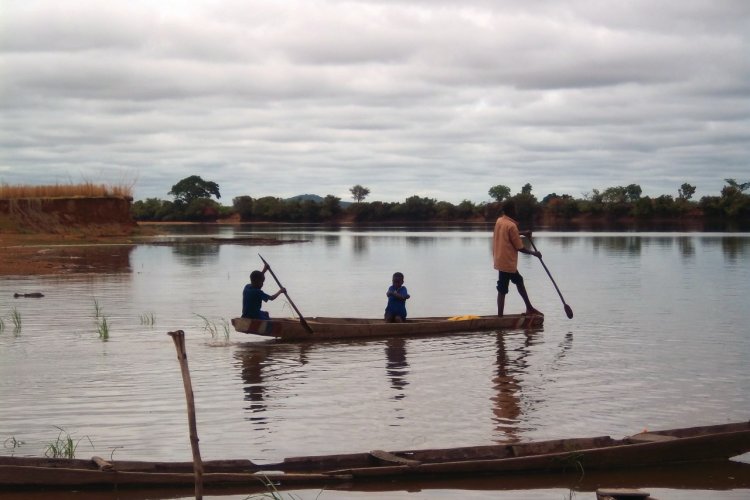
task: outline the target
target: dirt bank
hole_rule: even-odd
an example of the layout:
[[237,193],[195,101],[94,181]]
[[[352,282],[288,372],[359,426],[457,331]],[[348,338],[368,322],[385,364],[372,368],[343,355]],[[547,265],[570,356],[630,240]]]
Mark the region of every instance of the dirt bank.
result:
[[131,244],[141,237],[146,237],[154,232],[139,228],[130,215],[131,198],[122,197],[102,197],[13,198],[0,200],[0,275],[32,275],[65,273],[85,268],[91,264],[87,260],[87,251],[92,245],[111,244]]

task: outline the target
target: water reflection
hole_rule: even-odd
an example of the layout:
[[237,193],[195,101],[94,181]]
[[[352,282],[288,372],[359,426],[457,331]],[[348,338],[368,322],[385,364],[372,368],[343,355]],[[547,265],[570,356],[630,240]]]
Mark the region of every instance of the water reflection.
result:
[[437,244],[437,237],[412,236],[408,236],[404,238],[406,242],[409,246],[427,246],[425,245],[433,246]]
[[352,235],[352,247],[354,252],[357,256],[361,256],[367,253],[369,240],[369,237],[361,235]]
[[50,259],[62,261],[66,270],[73,273],[125,273],[131,271],[130,256],[136,245],[98,245],[96,246],[83,246],[55,247],[48,252],[52,252]]
[[530,354],[529,349],[535,342],[535,336],[540,332],[528,330],[523,332],[523,343],[509,353],[507,344],[519,338],[506,333],[497,333],[495,338],[496,352],[496,371],[492,381],[496,393],[491,399],[493,406],[494,420],[498,434],[505,436],[497,442],[515,442],[520,440],[519,427],[523,411],[521,378],[527,373],[529,365],[527,358]]
[[564,249],[572,248],[575,244],[579,242],[578,238],[561,237],[551,236],[545,236],[544,238],[545,242],[553,243],[555,244],[550,246],[558,246]]
[[402,338],[393,338],[387,340],[385,345],[386,361],[386,372],[390,379],[392,388],[398,392],[392,398],[398,400],[405,398],[405,394],[404,390],[409,384],[405,377],[409,372],[409,366],[406,357],[406,340]]
[[194,267],[199,267],[217,261],[220,249],[220,243],[187,243],[183,244],[176,244],[171,246],[173,253],[179,262]]
[[[269,380],[278,381],[287,377],[278,373],[281,369],[286,375],[296,373],[296,369],[307,364],[309,353],[315,350],[323,348],[328,344],[319,345],[303,343],[297,344],[280,344],[269,342],[270,343],[247,344],[238,349],[234,355],[237,360],[243,385],[244,400],[250,403],[243,408],[251,414],[246,419],[255,423],[259,430],[267,425],[267,418],[264,414],[272,403],[270,396],[273,392],[269,386]],[[391,399],[398,401],[406,397],[405,389],[409,384],[407,377],[410,368],[407,359],[406,338],[391,338],[384,341],[385,367],[385,374],[390,382],[390,387],[396,392]]]
[[685,258],[693,257],[696,252],[695,245],[692,237],[678,237],[677,241],[681,256]]
[[341,239],[339,235],[324,235],[323,239],[327,247],[334,247],[339,245],[340,243],[340,239]]
[[653,237],[649,237],[641,238],[647,245],[654,244],[658,247],[665,248],[667,249],[672,248],[675,242],[675,238],[671,236],[657,236]]
[[239,362],[240,374],[243,384],[244,400],[250,403],[243,408],[250,413],[246,419],[256,424],[256,430],[264,429],[268,423],[268,418],[265,414],[270,403],[268,395],[272,392],[269,387],[269,380],[277,380],[279,370],[292,373],[297,368],[308,364],[308,353],[312,346],[308,344],[290,344],[260,343],[244,345],[235,352],[234,356]]
[[748,250],[750,247],[750,239],[744,238],[744,239],[728,237],[723,237],[721,240],[721,246],[723,253],[728,260],[733,261],[737,260],[740,258],[744,258],[748,256]]
[[564,358],[567,352],[572,348],[573,342],[573,334],[570,332],[568,332],[558,346],[559,350],[555,357],[554,357],[551,369],[554,370],[558,370],[560,367],[560,363]]
[[595,251],[601,250],[618,254],[626,254],[630,256],[640,256],[642,249],[643,238],[636,236],[629,236],[625,237],[615,236],[600,237],[602,236],[592,238],[591,242]]
[[722,236],[718,237],[712,236],[703,236],[699,238],[701,246],[707,249],[713,249],[720,248],[726,259],[733,262],[741,258],[746,258],[750,253],[750,238],[733,236]]
[[249,406],[245,406],[244,409],[249,411],[251,415],[247,418],[258,425],[255,429],[261,429],[265,427],[266,419],[262,414],[266,411],[265,398],[266,389],[263,377],[263,369],[268,359],[268,350],[266,346],[261,345],[247,348],[237,352],[236,357],[240,360],[241,368],[241,375],[242,379],[245,384],[243,388],[245,395],[244,400],[250,402]]

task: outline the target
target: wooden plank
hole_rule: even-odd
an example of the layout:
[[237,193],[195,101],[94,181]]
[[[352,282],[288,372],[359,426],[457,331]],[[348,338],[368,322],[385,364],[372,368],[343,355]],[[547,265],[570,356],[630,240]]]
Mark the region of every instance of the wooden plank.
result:
[[627,499],[646,499],[650,497],[650,493],[638,489],[622,488],[599,488],[596,492],[598,499],[612,499],[616,500]]
[[106,461],[100,457],[96,456],[94,456],[93,458],[92,456],[92,461],[98,466],[100,470],[106,471],[111,470],[113,469],[113,465],[109,462]]
[[415,466],[420,464],[421,462],[417,460],[412,460],[400,457],[392,453],[386,451],[380,450],[372,450],[369,454],[380,460],[391,463],[395,463],[410,466]]
[[661,442],[672,441],[678,439],[678,438],[674,436],[652,433],[647,432],[634,435],[629,437],[629,441],[636,442]]

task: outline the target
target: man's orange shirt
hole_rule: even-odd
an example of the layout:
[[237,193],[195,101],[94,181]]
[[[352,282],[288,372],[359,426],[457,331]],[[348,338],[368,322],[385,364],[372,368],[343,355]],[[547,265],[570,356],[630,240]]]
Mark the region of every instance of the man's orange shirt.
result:
[[517,272],[518,250],[523,248],[523,243],[521,239],[516,221],[505,215],[497,219],[494,229],[493,240],[493,251],[494,269],[505,272],[513,273]]

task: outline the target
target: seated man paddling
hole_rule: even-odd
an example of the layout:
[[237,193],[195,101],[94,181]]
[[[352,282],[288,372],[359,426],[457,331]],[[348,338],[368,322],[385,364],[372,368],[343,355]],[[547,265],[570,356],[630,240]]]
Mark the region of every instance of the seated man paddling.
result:
[[250,275],[250,283],[245,286],[243,290],[243,298],[242,317],[247,318],[267,320],[270,319],[268,312],[261,310],[262,303],[270,300],[274,300],[281,294],[286,292],[286,289],[282,287],[273,295],[269,295],[262,291],[262,289],[265,279],[265,273],[269,268],[266,263],[262,271],[255,270]]

